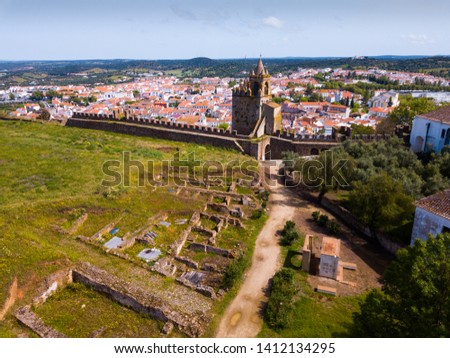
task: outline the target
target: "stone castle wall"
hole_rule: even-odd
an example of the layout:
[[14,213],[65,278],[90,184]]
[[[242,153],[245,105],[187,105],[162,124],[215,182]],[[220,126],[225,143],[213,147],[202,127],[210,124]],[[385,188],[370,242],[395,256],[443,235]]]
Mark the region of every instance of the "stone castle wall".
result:
[[[75,113],[73,117],[68,120],[66,126],[109,131],[126,134],[151,137],[169,140],[215,146],[239,151],[259,160],[264,159],[281,159],[284,151],[292,151],[304,156],[313,155],[337,145],[343,140],[348,140],[346,136],[316,135],[296,135],[292,133],[277,131],[271,136],[262,137],[258,140],[252,140],[246,136],[237,134],[236,130],[225,130],[218,128],[182,124],[128,116],[123,119],[117,119],[112,115],[99,115],[79,113]],[[387,139],[390,136],[372,135],[355,136],[354,140],[362,140],[367,142]],[[267,151],[271,151],[271,156],[264,155]]]

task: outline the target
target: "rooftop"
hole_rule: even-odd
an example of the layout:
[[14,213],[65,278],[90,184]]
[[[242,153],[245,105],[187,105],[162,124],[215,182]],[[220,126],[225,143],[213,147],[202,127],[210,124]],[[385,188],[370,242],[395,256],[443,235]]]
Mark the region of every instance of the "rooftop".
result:
[[450,189],[445,190],[435,194],[416,201],[415,205],[427,211],[440,216],[446,219],[450,220]]
[[340,240],[330,237],[324,236],[322,240],[322,245],[321,254],[324,255],[340,257]]
[[450,106],[445,106],[443,107],[438,109],[419,116],[421,117],[432,120],[437,121],[448,124],[450,124]]

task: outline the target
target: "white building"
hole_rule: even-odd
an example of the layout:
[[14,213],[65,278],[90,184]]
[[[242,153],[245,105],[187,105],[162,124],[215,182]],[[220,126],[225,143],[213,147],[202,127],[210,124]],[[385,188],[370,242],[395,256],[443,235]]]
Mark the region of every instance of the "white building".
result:
[[385,92],[378,95],[373,98],[369,101],[369,107],[377,107],[382,108],[395,107],[399,105],[399,97],[398,93],[391,91],[387,92]]
[[419,200],[415,202],[416,208],[413,228],[411,242],[411,246],[416,239],[427,240],[429,234],[434,236],[441,233],[450,232],[450,189],[449,189]]
[[450,106],[446,106],[422,115],[419,115],[414,118],[410,139],[411,148],[415,153],[427,151],[440,152],[444,146],[450,145]]
[[339,268],[340,246],[340,240],[334,238],[328,237],[323,237],[322,244],[322,248],[320,257],[319,274],[321,276],[330,278],[337,279],[338,275]]

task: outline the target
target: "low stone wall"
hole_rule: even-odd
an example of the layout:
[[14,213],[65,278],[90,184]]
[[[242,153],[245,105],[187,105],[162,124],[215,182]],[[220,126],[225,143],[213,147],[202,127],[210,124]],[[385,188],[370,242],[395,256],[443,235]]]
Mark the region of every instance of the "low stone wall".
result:
[[189,249],[196,251],[200,251],[208,253],[211,253],[226,257],[233,258],[235,257],[234,253],[230,250],[220,248],[212,246],[199,243],[192,243],[189,245]]
[[213,288],[209,286],[199,284],[198,286],[194,284],[188,280],[180,277],[181,278],[176,278],[176,282],[190,288],[207,297],[214,299],[216,298],[216,295]]
[[[171,249],[171,253],[175,256],[179,255],[188,237],[191,232],[192,226],[188,226],[188,228],[182,232],[177,240],[173,242],[170,248]],[[192,223],[192,217],[191,219],[190,223],[191,221]],[[193,216],[194,217],[195,213]]]
[[33,300],[33,305],[38,305],[42,304],[52,295],[59,289],[63,287],[72,282],[72,275],[70,269],[63,269],[53,273],[45,279],[38,289],[38,292],[36,296]]
[[84,263],[72,271],[73,282],[79,282],[87,286],[91,287],[95,290],[104,294],[124,306],[134,310],[134,311],[145,314],[155,319],[165,322],[169,321],[176,325],[180,330],[190,336],[194,337],[201,336],[203,333],[208,321],[207,317],[203,315],[195,316],[191,316],[183,315],[170,309],[162,300],[140,288],[130,284],[88,263]]
[[189,267],[196,269],[200,268],[199,267],[198,263],[185,257],[180,256],[176,256],[175,259],[180,262],[184,264]]
[[24,306],[17,310],[15,314],[16,319],[21,323],[30,329],[42,338],[66,338],[66,336],[54,329],[48,326],[43,322],[41,318],[36,315],[32,311],[30,306]]
[[81,217],[76,220],[72,226],[67,232],[67,234],[71,235],[75,233],[83,224],[87,219],[88,217],[88,213],[84,213]]
[[218,212],[224,214],[228,214],[229,212],[229,210],[226,204],[212,203],[208,203],[207,205],[207,209],[210,209]]

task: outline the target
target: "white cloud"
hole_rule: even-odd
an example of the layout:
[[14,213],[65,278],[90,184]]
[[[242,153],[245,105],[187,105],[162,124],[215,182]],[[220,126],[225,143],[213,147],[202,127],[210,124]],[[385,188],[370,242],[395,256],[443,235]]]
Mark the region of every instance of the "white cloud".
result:
[[262,21],[265,25],[277,28],[281,28],[283,25],[284,23],[285,22],[273,16],[271,16],[269,17],[263,18]]
[[413,44],[418,45],[424,45],[434,43],[434,39],[428,37],[427,35],[423,34],[409,34],[407,35],[401,35],[402,38]]

